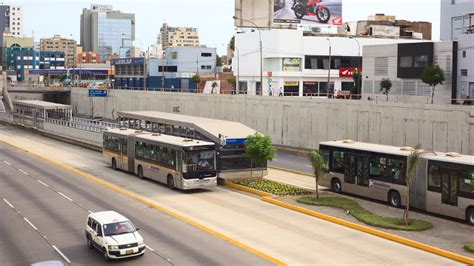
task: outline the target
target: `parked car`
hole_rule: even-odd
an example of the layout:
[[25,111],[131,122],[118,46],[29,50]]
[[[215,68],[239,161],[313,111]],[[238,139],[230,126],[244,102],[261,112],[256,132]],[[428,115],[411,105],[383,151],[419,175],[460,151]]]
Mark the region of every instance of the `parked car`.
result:
[[337,92],[335,97],[338,99],[351,99],[351,92],[349,91],[339,91]]
[[134,226],[129,219],[114,211],[104,211],[90,214],[87,219],[85,233],[88,247],[91,249],[95,248],[103,253],[105,260],[111,259],[128,258],[143,255],[145,252],[145,245],[142,236],[138,233],[139,229]]

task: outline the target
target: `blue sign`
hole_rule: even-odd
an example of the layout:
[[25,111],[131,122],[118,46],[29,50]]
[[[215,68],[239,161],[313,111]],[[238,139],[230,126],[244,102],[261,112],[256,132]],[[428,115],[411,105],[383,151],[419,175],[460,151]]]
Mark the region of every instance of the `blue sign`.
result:
[[103,75],[108,75],[108,70],[98,70],[84,69],[64,70],[45,70],[39,69],[41,70],[29,70],[30,75],[31,74],[44,75],[67,75],[68,72],[71,75],[98,75],[96,76]]
[[245,144],[247,140],[246,138],[238,138],[236,139],[226,139],[226,145],[238,145]]
[[112,64],[115,65],[143,65],[144,63],[144,58],[120,58],[112,60]]
[[89,89],[88,93],[89,95],[89,97],[107,97],[108,93],[108,90],[93,89]]

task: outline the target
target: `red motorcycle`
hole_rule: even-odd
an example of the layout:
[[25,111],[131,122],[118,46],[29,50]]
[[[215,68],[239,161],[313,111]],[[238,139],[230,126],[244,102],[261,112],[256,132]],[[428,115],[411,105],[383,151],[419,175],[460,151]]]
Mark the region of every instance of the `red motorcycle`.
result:
[[322,0],[295,0],[292,9],[294,11],[295,15],[298,19],[302,19],[305,16],[316,16],[320,23],[327,23],[330,19],[331,15],[329,10],[327,6],[321,3]]

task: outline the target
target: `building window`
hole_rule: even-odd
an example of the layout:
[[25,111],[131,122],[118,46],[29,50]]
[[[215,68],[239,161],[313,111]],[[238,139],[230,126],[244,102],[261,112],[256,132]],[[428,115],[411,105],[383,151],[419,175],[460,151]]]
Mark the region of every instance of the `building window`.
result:
[[461,69],[461,76],[468,76],[468,69]]
[[409,56],[402,56],[400,59],[400,67],[406,68],[410,68],[413,67],[413,57]]
[[464,59],[465,57],[466,59],[467,53],[467,51],[464,50],[462,54]]
[[212,53],[201,53],[201,57],[212,57]]
[[414,67],[419,68],[423,68],[427,66],[428,64],[428,56],[426,55],[423,55],[419,56],[415,56],[414,61]]

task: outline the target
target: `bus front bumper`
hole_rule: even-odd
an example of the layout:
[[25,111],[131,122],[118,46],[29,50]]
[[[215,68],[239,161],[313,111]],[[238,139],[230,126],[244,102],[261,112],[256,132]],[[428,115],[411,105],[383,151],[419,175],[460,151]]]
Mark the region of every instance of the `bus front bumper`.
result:
[[181,189],[186,190],[195,189],[209,187],[213,187],[217,186],[217,179],[215,176],[214,178],[196,179],[187,180],[183,180],[183,188]]

